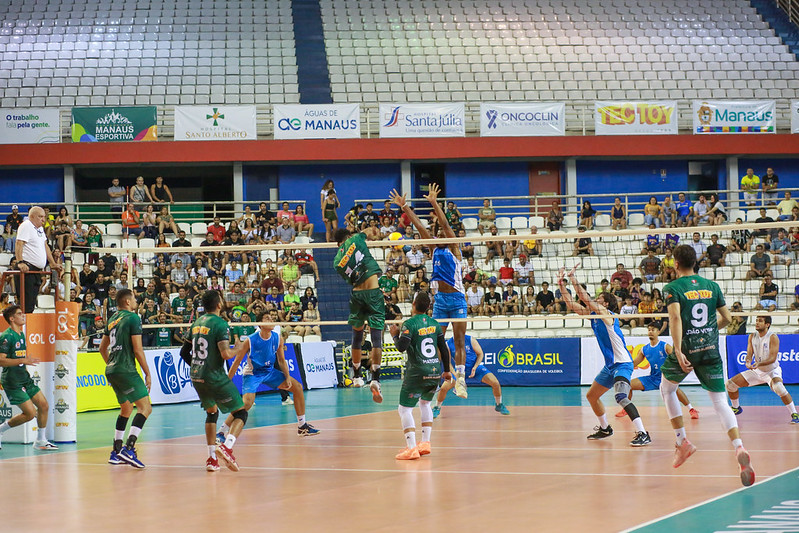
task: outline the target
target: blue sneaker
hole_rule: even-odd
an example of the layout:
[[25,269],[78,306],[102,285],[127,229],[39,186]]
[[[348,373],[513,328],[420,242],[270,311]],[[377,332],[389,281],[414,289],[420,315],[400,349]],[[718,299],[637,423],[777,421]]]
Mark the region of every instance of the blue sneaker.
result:
[[118,455],[120,459],[133,467],[142,469],[146,467],[138,458],[136,453],[135,448],[130,448],[126,446],[121,451]]
[[124,461],[120,458],[118,453],[114,450],[112,450],[109,458],[108,463],[114,465],[118,465],[125,464],[125,461]]
[[743,411],[742,407],[738,406],[740,407],[731,407],[731,408],[733,412],[736,416],[741,414]]
[[792,413],[791,416],[791,423],[798,424],[799,424],[799,414],[795,413]]
[[440,406],[436,406],[432,408],[433,416],[434,419],[438,417],[440,414],[441,410]]
[[222,432],[218,432],[216,435],[216,443],[217,445],[222,444],[225,442],[226,438],[225,434]]
[[503,402],[495,406],[495,411],[503,415],[510,415],[510,413],[506,406],[505,406]]
[[298,436],[312,436],[317,435],[321,432],[310,424],[306,423],[302,426],[298,427]]

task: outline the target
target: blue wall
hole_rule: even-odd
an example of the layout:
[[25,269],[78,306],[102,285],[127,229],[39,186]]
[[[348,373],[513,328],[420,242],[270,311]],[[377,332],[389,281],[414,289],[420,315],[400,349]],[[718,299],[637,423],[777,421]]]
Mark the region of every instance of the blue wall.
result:
[[[490,198],[501,196],[529,196],[529,177],[528,162],[515,162],[457,163],[447,163],[445,175],[446,183],[446,193],[448,197],[484,196]],[[494,204],[503,205],[528,205],[528,200],[497,200]],[[482,198],[481,200],[457,202],[459,208],[470,207],[482,207]],[[468,215],[475,216],[474,210],[470,210]]]
[[261,201],[265,201],[269,199],[269,188],[278,188],[278,167],[274,166],[252,165],[244,165],[242,169],[243,179],[243,199],[249,202],[253,202],[252,209],[257,211],[258,207],[255,204]]
[[[11,169],[0,168],[0,201],[19,204],[21,213],[26,214],[32,203],[61,205],[64,201],[64,172],[62,167],[49,168]],[[0,207],[0,212],[7,213],[11,212],[10,207]]]
[[740,184],[740,177],[745,174],[747,168],[753,168],[755,174],[763,177],[769,167],[773,168],[774,172],[779,176],[781,188],[799,188],[799,160],[795,159],[747,159],[739,158],[738,168],[740,175],[737,182]]

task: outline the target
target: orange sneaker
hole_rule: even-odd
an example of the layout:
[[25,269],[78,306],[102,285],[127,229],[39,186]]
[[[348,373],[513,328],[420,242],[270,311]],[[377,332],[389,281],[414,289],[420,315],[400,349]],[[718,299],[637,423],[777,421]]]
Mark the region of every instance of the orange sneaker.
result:
[[370,384],[370,389],[372,393],[373,397],[373,401],[376,403],[382,403],[383,398],[379,381],[373,379]]
[[673,463],[673,467],[676,468],[680,466],[696,451],[696,447],[686,439],[685,439],[681,445],[677,445],[675,451]]
[[750,456],[742,446],[737,448],[736,453],[737,460],[741,469],[740,475],[743,486],[751,486],[755,481],[755,473],[751,466]]
[[691,408],[689,411],[691,420],[692,419],[699,419],[699,412],[695,408]]
[[426,442],[421,442],[417,447],[418,452],[422,456],[431,454],[431,445],[429,441],[424,441]]
[[420,454],[418,448],[414,447],[415,448],[406,448],[396,455],[394,459],[401,460],[414,460],[420,458]]
[[628,415],[627,414],[626,411],[623,409],[618,412],[617,412],[615,416],[618,418],[621,418]]

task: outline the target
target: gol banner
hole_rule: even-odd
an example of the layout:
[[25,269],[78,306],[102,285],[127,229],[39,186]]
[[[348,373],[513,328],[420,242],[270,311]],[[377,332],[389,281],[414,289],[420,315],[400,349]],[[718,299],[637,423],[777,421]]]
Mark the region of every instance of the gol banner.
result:
[[26,341],[27,355],[39,359],[43,362],[54,362],[55,350],[55,315],[51,313],[32,313],[26,315]]
[[55,336],[56,340],[70,340],[75,341],[79,340],[78,333],[78,327],[80,308],[79,304],[74,302],[56,301],[56,327]]

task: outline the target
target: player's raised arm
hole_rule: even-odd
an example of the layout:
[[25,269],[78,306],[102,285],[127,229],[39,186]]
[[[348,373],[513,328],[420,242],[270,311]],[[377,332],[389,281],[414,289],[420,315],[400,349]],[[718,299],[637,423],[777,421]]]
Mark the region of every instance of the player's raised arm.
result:
[[423,225],[421,221],[407,202],[405,198],[405,194],[401,195],[398,193],[396,189],[393,189],[389,196],[392,202],[398,206],[403,213],[407,214],[413,224],[417,229],[422,239],[431,239],[432,237],[427,228]]
[[582,306],[576,303],[573,299],[571,295],[567,290],[567,284],[564,278],[565,272],[565,268],[562,267],[559,271],[557,283],[561,291],[561,296],[568,309],[580,315],[589,315],[588,311]]
[[[442,208],[438,202],[438,194],[441,192],[439,186],[435,184],[430,184],[428,194],[424,196],[434,209],[434,213],[438,220],[445,238],[455,238],[456,234],[450,225]],[[452,252],[460,261],[461,257],[460,245],[456,243],[453,243],[448,246]]]

